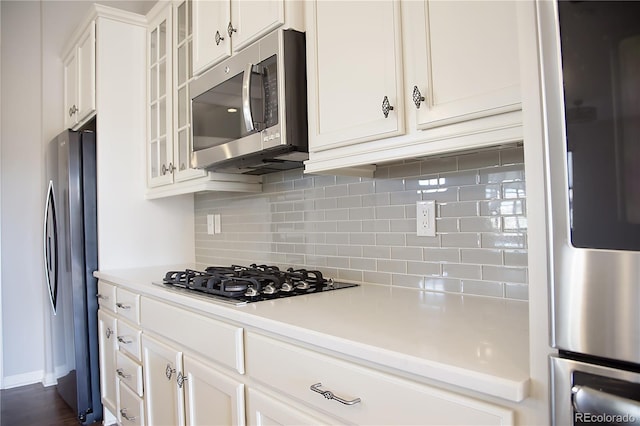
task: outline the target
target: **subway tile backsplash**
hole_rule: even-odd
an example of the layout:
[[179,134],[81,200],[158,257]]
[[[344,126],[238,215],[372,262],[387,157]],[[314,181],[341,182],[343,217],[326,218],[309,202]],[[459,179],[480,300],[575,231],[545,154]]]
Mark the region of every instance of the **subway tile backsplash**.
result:
[[[337,176],[307,175],[300,169],[263,176],[263,192],[259,194],[217,193],[200,193],[195,196],[196,229],[196,262],[206,264],[239,264],[262,263],[319,269],[328,276],[350,281],[513,299],[526,300],[528,295],[526,195],[523,154],[521,145],[485,151],[379,166],[373,179]],[[436,200],[437,234],[434,238],[416,236],[416,200]],[[206,214],[221,214],[221,234],[207,235]]]

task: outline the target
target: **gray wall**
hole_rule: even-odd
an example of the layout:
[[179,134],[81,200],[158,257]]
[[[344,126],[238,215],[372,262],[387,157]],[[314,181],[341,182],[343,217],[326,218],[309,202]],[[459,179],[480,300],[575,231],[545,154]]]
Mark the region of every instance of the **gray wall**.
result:
[[[265,175],[263,194],[200,193],[195,197],[196,229],[196,262],[206,264],[230,264],[269,263],[281,266],[312,267],[343,280],[515,299],[527,300],[527,222],[525,212],[526,195],[522,147],[505,148],[378,167],[374,179],[312,175],[304,175],[302,169]],[[435,200],[437,207],[437,237],[416,237],[416,205],[417,200]],[[222,234],[207,235],[206,214],[221,214]]]

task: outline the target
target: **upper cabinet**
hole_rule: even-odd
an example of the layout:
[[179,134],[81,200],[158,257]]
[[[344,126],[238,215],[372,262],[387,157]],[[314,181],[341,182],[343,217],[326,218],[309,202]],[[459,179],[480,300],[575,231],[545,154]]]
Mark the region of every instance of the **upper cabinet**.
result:
[[302,30],[302,2],[295,0],[218,0],[214,1],[193,1],[194,42],[193,55],[193,64],[194,74],[198,74],[248,45],[272,30],[284,25],[291,28]]
[[519,109],[520,99],[516,1],[458,1],[452,2],[428,1],[414,4],[408,2],[404,5],[408,10],[406,17],[408,28],[407,41],[415,44],[406,61],[412,68],[408,70],[409,77],[405,92],[410,101],[408,106],[416,111],[415,126],[420,130]]
[[305,164],[306,172],[337,172],[343,169],[522,140],[522,131],[516,1],[432,1],[326,2],[317,0],[306,3],[310,159]]
[[148,116],[147,125],[148,145],[147,149],[148,157],[148,185],[152,187],[173,182],[173,172],[175,168],[173,158],[172,112],[172,47],[172,5],[168,5],[150,21],[148,31]]
[[65,128],[76,128],[85,123],[91,117],[96,110],[96,24],[95,18],[88,24],[77,39],[73,42],[64,59],[64,122]]
[[317,1],[307,3],[307,53],[310,150],[316,151],[358,142],[404,134],[404,111],[401,39],[400,3],[396,1],[364,2],[360,1],[338,2]]
[[188,0],[163,3],[159,3],[148,13],[147,46],[148,63],[147,138],[147,198],[154,198],[206,190],[217,190],[251,192],[257,192],[261,190],[260,178],[256,176],[232,175],[208,172],[204,170],[192,168],[190,160],[192,145],[191,118],[189,84],[193,79],[192,65],[193,47],[192,16],[192,6],[197,3],[208,5],[215,2],[203,1],[194,3]]

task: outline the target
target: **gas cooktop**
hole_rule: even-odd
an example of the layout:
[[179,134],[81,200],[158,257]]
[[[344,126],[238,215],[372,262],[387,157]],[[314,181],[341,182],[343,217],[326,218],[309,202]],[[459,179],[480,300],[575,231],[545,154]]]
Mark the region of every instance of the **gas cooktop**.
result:
[[325,278],[320,271],[314,270],[288,268],[284,271],[275,266],[252,264],[248,266],[232,265],[227,267],[213,266],[208,267],[203,271],[188,269],[177,271],[168,271],[161,283],[154,283],[171,289],[199,294],[235,305],[242,305],[248,303],[341,289],[358,286],[358,284],[334,282],[331,278]]

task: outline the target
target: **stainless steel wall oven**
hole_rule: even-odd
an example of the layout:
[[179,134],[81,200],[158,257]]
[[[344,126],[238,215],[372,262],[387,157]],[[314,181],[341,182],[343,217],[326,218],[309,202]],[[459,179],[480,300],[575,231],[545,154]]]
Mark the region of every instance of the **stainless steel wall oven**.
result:
[[537,5],[541,54],[548,155],[547,186],[549,198],[549,218],[550,262],[552,266],[551,343],[559,352],[550,360],[552,391],[552,417],[556,425],[592,423],[601,424],[640,424],[640,1],[539,1]]

